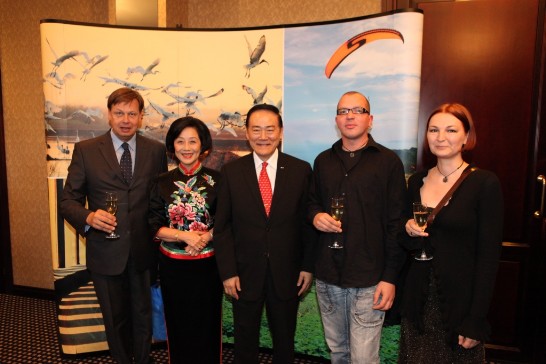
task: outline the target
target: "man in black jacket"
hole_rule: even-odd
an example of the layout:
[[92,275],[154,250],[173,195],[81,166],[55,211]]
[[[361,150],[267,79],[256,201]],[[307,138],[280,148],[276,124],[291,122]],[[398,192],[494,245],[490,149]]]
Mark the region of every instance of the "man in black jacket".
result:
[[[338,102],[336,123],[342,137],[331,148],[319,154],[314,163],[314,179],[310,194],[309,219],[320,232],[316,270],[316,289],[327,343],[331,351],[331,363],[379,363],[379,346],[385,311],[391,308],[395,295],[395,280],[406,255],[396,241],[406,194],[406,188],[403,165],[394,152],[375,142],[369,132],[373,122],[368,100],[360,93],[352,91],[344,94]],[[340,223],[330,216],[330,199],[335,196],[344,196],[344,214]],[[342,235],[343,248],[333,249],[332,241]]]
[[251,154],[224,165],[218,191],[218,203],[215,217],[214,238],[217,263],[226,294],[233,298],[235,337],[235,362],[243,364],[258,363],[259,328],[264,304],[266,308],[273,341],[273,362],[281,364],[292,363],[294,359],[294,339],[299,299],[310,287],[312,282],[314,239],[315,235],[312,226],[306,223],[307,200],[312,168],[308,163],[278,151],[283,132],[281,115],[275,106],[263,104],[252,107],[247,115],[247,138],[253,150]]

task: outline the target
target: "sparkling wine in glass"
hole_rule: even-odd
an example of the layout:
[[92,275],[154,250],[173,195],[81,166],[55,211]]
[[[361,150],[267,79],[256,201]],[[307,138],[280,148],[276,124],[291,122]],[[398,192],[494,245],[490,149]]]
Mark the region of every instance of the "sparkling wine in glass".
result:
[[[337,221],[341,221],[343,216],[344,210],[344,197],[333,197],[331,200],[331,217]],[[338,233],[335,233],[335,237],[334,242],[329,245],[329,248],[334,249],[343,249],[342,234]]]
[[[114,192],[107,192],[106,195],[106,211],[112,215],[115,215],[117,211],[117,194]],[[113,230],[110,234],[106,235],[107,240],[108,239],[117,239],[121,236],[114,231]]]
[[[423,231],[426,229],[428,216],[429,216],[430,212],[426,204],[419,202],[413,202],[413,209],[414,219],[417,224]],[[422,247],[420,255],[416,256],[415,255],[415,259],[421,261],[427,261],[432,259],[433,257],[427,254],[425,250],[424,242],[424,238],[420,236],[421,244],[422,242]]]

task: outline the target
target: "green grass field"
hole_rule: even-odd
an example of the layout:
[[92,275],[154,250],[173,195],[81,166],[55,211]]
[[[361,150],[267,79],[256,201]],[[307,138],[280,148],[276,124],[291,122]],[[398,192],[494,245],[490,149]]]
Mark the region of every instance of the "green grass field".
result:
[[[310,291],[301,302],[299,308],[295,344],[296,352],[303,354],[329,359],[329,354],[327,346],[324,339],[324,336],[314,284]],[[380,351],[381,363],[392,364],[397,362],[400,329],[398,325],[383,328]],[[233,326],[232,305],[224,296],[223,309],[223,341],[227,343],[233,343]],[[262,319],[260,335],[260,347],[271,348],[272,342],[264,312]]]

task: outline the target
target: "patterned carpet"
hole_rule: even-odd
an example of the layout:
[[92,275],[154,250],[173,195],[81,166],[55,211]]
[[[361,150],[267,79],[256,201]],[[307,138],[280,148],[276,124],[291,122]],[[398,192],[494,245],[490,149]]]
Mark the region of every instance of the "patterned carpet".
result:
[[[115,364],[114,360],[105,352],[82,356],[61,357],[57,329],[57,325],[54,301],[10,295],[0,294],[0,364],[66,364],[87,363],[102,364],[110,363]],[[158,364],[168,364],[167,352],[162,344],[155,344],[152,356]],[[223,363],[233,363],[233,352],[231,347],[226,345],[223,352]],[[295,363],[302,364],[311,364],[324,363],[324,360],[305,357],[296,359]],[[272,363],[272,357],[268,352],[260,353],[260,363]]]

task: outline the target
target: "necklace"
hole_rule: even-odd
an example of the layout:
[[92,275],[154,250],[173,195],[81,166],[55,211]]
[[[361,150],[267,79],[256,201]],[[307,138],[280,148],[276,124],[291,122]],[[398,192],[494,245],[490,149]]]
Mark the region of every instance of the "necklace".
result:
[[439,172],[443,177],[442,181],[445,183],[449,182],[448,181],[448,177],[454,173],[461,168],[464,163],[464,159],[461,164],[453,171],[450,173],[446,175],[443,174],[439,168],[437,164],[436,167]]
[[342,149],[345,151],[349,152],[351,154],[349,154],[351,158],[354,157],[355,153],[355,151],[357,151],[361,149],[366,146],[368,141],[367,140],[364,144],[357,148],[353,150],[351,150],[348,148],[343,144],[342,145]]

